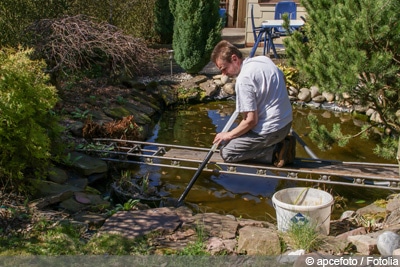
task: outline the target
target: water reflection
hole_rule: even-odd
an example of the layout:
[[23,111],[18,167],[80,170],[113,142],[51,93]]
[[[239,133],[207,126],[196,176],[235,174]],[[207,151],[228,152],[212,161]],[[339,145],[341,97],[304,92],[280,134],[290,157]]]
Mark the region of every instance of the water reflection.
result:
[[[204,171],[199,177],[186,198],[186,201],[197,204],[203,212],[217,212],[223,214],[230,214],[247,218],[272,221],[275,216],[275,211],[272,205],[271,198],[276,191],[293,186],[314,186],[314,184],[297,183],[281,179],[272,179],[257,177],[222,174],[216,175]],[[176,110],[166,111],[155,129],[154,134],[148,141],[152,142],[188,146],[211,148],[215,134],[221,131],[234,110],[234,102],[217,102],[190,106],[184,110]],[[310,140],[307,135],[310,131],[307,116],[312,113],[317,116],[320,122],[326,125],[329,130],[333,123],[340,123],[343,131],[347,134],[355,134],[359,131],[361,122],[356,120],[350,115],[321,110],[315,110],[307,108],[295,107],[293,128],[296,132],[319,158],[332,160],[392,163],[374,155],[372,151],[374,144],[373,140],[366,140],[359,138],[352,139],[345,148],[334,145],[330,151],[321,151]],[[138,168],[138,175],[149,174],[152,185],[158,186],[176,198],[181,195],[195,172],[190,170],[157,167],[143,165]],[[347,209],[355,209],[359,207],[355,202],[359,200],[365,200],[367,204],[378,198],[385,198],[390,192],[385,190],[368,189],[349,186],[323,186],[335,195],[345,196],[349,201]],[[296,157],[310,157],[301,146],[297,144]]]

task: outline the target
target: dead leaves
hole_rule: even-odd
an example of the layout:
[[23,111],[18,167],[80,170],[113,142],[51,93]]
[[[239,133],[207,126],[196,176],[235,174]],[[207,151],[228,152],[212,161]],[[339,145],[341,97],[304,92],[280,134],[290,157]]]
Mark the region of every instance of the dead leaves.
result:
[[82,131],[83,133],[83,137],[88,138],[107,138],[127,140],[137,140],[140,135],[140,130],[139,132],[140,127],[135,123],[133,115],[124,117],[120,120],[108,122],[101,125],[95,122],[90,119],[87,120],[84,126]]

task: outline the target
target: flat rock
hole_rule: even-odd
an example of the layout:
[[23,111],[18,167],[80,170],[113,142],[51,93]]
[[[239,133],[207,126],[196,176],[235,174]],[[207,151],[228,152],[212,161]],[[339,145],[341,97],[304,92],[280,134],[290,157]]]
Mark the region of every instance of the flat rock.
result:
[[116,213],[108,219],[106,221],[99,231],[103,232],[116,233],[128,238],[134,238],[145,235],[151,232],[156,231],[170,232],[171,233],[177,229],[182,222],[176,212],[166,207],[160,208],[137,211],[121,211]]
[[76,201],[82,204],[90,204],[91,202],[89,198],[88,198],[86,193],[82,192],[74,192],[74,196]]
[[[60,203],[60,207],[71,212],[75,213],[89,208],[92,209],[98,209],[102,210],[106,208],[109,208],[110,204],[110,202],[102,199],[100,195],[88,193],[86,192],[74,192],[74,197],[65,200]],[[80,196],[77,199],[76,195]]]
[[66,171],[60,168],[54,167],[52,167],[49,172],[49,180],[53,182],[61,184],[65,183],[68,179],[68,175]]
[[74,219],[77,221],[81,222],[86,223],[90,226],[95,226],[95,227],[103,225],[106,219],[106,216],[104,215],[98,214],[92,213],[94,214],[86,213],[82,213],[74,216]]
[[378,253],[377,244],[377,240],[368,235],[353,235],[355,236],[350,236],[346,239],[350,242],[356,246],[358,252],[362,254],[363,255],[371,255],[375,253]]
[[221,215],[216,213],[205,213],[203,214],[197,214],[193,216],[193,223],[199,225],[197,226],[203,227],[205,232],[211,236],[218,237],[222,239],[235,239],[239,223],[234,219],[225,215]]
[[244,253],[247,255],[279,255],[281,252],[281,246],[279,237],[277,231],[267,228],[262,228],[251,226],[245,226],[239,230],[239,235],[237,251],[240,253]]
[[74,192],[83,190],[81,188],[74,186],[66,184],[60,184],[49,181],[37,180],[34,184],[35,189],[37,189],[37,197],[46,197],[60,194],[69,191]]
[[198,75],[194,77],[181,83],[181,87],[188,89],[199,87],[199,84],[204,82],[208,80],[207,76],[203,75]]
[[30,208],[35,207],[39,209],[42,209],[46,207],[60,202],[70,198],[73,196],[73,192],[71,191],[66,191],[59,194],[49,196],[38,199],[35,200],[29,203]]
[[88,179],[84,178],[78,178],[76,179],[70,179],[64,184],[69,185],[77,188],[81,188],[79,189],[84,190],[88,185]]

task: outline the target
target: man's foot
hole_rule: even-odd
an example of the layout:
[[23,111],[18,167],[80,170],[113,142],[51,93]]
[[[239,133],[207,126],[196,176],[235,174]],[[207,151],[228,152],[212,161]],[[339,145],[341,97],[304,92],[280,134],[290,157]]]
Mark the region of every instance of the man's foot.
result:
[[276,158],[274,162],[274,165],[279,168],[284,166],[285,164],[285,160],[288,148],[288,143],[285,139],[279,143],[278,146],[278,150],[275,155]]
[[277,151],[275,155],[275,158],[274,165],[279,168],[285,166],[285,165],[293,163],[295,158],[295,151],[296,141],[294,136],[287,136],[284,140],[277,144]]

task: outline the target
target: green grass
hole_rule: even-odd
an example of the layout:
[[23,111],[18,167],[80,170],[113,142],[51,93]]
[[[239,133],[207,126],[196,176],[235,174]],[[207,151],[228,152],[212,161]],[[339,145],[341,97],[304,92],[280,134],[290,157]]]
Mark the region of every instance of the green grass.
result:
[[83,248],[86,255],[148,255],[152,251],[152,247],[148,243],[148,238],[144,237],[133,239],[128,239],[116,234],[102,234],[92,238]]
[[[21,227],[25,227],[27,223],[31,226],[24,231],[14,230],[6,232],[0,228],[0,256],[37,255],[49,256],[72,255],[148,255],[155,254],[156,249],[153,244],[156,243],[160,233],[156,231],[150,233],[143,237],[135,238],[127,238],[118,234],[100,233],[89,232],[86,224],[67,220],[55,221],[50,221],[42,219],[32,223],[27,216],[26,223],[21,223]],[[205,238],[204,225],[196,223],[196,238],[195,242],[189,243],[184,249],[177,251],[167,251],[163,254],[172,255],[177,255],[204,256],[211,255],[206,251],[204,242]],[[138,202],[131,199],[123,205],[116,206],[115,210],[131,210]],[[21,218],[25,213],[14,211],[12,215],[14,219]]]
[[[1,246],[0,256],[38,255],[49,256],[73,255],[150,255],[154,253],[155,249],[152,245],[152,240],[156,233],[151,233],[143,237],[133,239],[124,237],[120,235],[107,233],[95,234],[88,239],[86,229],[83,224],[74,224],[67,221],[54,223],[42,220],[34,224],[30,232],[26,233],[13,233],[12,235],[0,236],[0,248]],[[170,255],[189,256],[206,256],[211,255],[205,250],[204,235],[204,227],[197,225],[196,229],[197,237],[196,241],[187,245],[185,248],[179,251],[170,251],[166,253]]]
[[177,255],[182,256],[204,256],[211,255],[205,249],[205,245],[203,241],[196,241],[196,242],[188,244],[185,248],[177,253]]
[[133,239],[129,239],[116,234],[109,234],[103,233],[100,235],[95,235],[88,240],[84,238],[84,230],[78,225],[68,223],[53,225],[43,221],[36,224],[33,229],[29,234],[15,234],[11,236],[0,236],[0,248],[1,246],[0,256],[35,255],[58,256],[63,255],[147,255],[152,249],[148,243],[146,237]]
[[197,223],[196,227],[196,231],[197,237],[196,241],[193,243],[188,244],[185,248],[177,253],[178,255],[183,256],[206,256],[211,254],[205,250],[204,237],[205,239],[204,226],[201,224]]
[[298,223],[291,223],[288,230],[286,234],[289,239],[289,243],[294,250],[303,249],[308,252],[315,250],[318,250],[318,246],[321,244],[321,240],[319,234],[316,230],[316,226],[309,222],[302,222]]
[[6,237],[4,236],[0,237],[0,245],[3,249],[0,253],[1,256],[10,255],[46,255],[50,256],[57,255],[78,255],[84,243],[79,238],[79,230],[71,224],[65,225],[67,224],[53,226],[43,220],[34,225],[33,229],[30,233],[20,234],[15,234],[10,237]]

